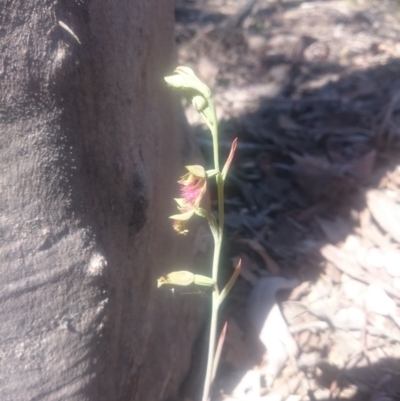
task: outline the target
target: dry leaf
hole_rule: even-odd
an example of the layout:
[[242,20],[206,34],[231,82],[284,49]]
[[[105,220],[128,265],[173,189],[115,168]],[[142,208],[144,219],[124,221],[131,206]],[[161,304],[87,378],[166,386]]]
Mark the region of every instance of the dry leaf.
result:
[[400,275],[400,250],[396,249],[389,249],[384,251],[383,260],[383,264],[387,272],[393,277],[399,277]]
[[337,217],[335,220],[331,221],[324,219],[316,217],[316,221],[322,230],[329,241],[333,243],[337,243],[344,240],[351,230],[351,226],[347,221],[340,217]]
[[348,363],[351,356],[356,352],[362,352],[362,343],[356,337],[356,335],[349,331],[339,330],[334,333],[333,339],[333,343],[330,349],[328,357],[329,362],[335,365],[340,368],[344,366]]
[[198,69],[199,75],[203,78],[205,82],[207,82],[208,86],[213,87],[215,83],[219,70],[219,65],[207,57],[203,56],[198,61]]
[[376,269],[384,267],[384,254],[381,248],[372,247],[370,248],[361,248],[357,254],[357,260],[360,265],[364,268],[368,270],[369,269]]
[[368,285],[368,287],[364,295],[364,301],[366,309],[371,312],[379,314],[385,316],[394,317],[396,310],[396,305],[394,301],[389,297],[384,289],[380,286],[375,284]]
[[355,160],[351,163],[351,170],[355,176],[359,177],[362,181],[366,179],[370,176],[375,163],[376,155],[376,150],[372,150],[360,158]]
[[400,243],[400,205],[385,195],[382,191],[376,190],[369,190],[366,195],[367,203],[368,207],[372,214],[374,218],[378,223],[382,229],[386,231],[393,239]]
[[390,373],[383,374],[375,388],[371,396],[370,401],[395,401],[399,399],[400,389],[400,383],[398,375],[394,375]]
[[260,399],[261,383],[260,372],[256,370],[248,370],[243,376],[239,383],[233,391],[232,395],[236,400],[240,399],[242,401],[256,401]]
[[232,365],[235,369],[239,369],[243,367],[243,362],[249,359],[249,353],[248,348],[244,339],[244,334],[242,330],[234,320],[230,319],[228,322],[229,329],[227,331],[225,342],[223,357],[224,362]]
[[366,321],[366,316],[364,311],[360,308],[353,306],[348,307],[340,309],[336,314],[333,319],[333,323],[335,327],[342,329],[347,330],[361,329],[365,327]]
[[400,298],[400,292],[396,290],[393,286],[362,268],[360,268],[356,260],[356,256],[352,253],[344,251],[332,245],[329,244],[321,248],[321,254],[339,269],[350,277],[367,284],[377,283],[388,293],[396,298]]
[[298,347],[288,328],[277,303],[271,309],[259,335],[260,340],[267,350],[267,363],[264,372],[266,381],[268,386],[271,386],[273,382],[284,366],[288,358],[291,357],[295,358],[298,353]]
[[248,301],[248,310],[250,322],[258,334],[260,340],[266,348],[268,361],[264,372],[268,387],[271,385],[285,364],[289,357],[296,357],[298,353],[298,347],[290,332],[279,308],[276,302],[275,296],[277,292],[282,289],[290,289],[297,285],[297,280],[288,280],[281,277],[272,277],[268,278],[261,278],[253,289]]
[[299,185],[303,188],[305,192],[312,200],[316,201],[322,198],[342,198],[344,194],[354,187],[355,182],[353,177],[348,174],[351,170],[351,166],[347,164],[331,163],[324,157],[310,156],[302,156],[291,154],[295,162],[293,169],[293,173]]
[[249,239],[239,239],[238,242],[246,244],[252,249],[256,252],[258,253],[265,263],[266,267],[274,274],[279,274],[280,272],[280,268],[279,266],[274,260],[267,252],[264,248],[258,241]]
[[280,128],[287,130],[298,130],[303,128],[301,127],[297,124],[288,116],[284,114],[280,114],[278,117],[278,123]]
[[344,251],[332,245],[329,244],[322,247],[320,251],[323,256],[332,263],[336,266],[342,271],[352,277],[356,276],[358,279],[358,275],[362,277],[364,272],[359,268],[354,255]]

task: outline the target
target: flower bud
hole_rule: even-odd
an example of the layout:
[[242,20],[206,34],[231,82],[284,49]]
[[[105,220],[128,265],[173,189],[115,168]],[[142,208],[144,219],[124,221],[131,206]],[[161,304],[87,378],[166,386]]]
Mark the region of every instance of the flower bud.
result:
[[216,287],[216,283],[212,278],[202,275],[194,274],[188,271],[175,271],[168,274],[157,279],[157,286],[158,288],[166,284],[182,286],[187,286],[193,284],[201,286],[211,287],[212,286]]
[[186,286],[194,283],[194,274],[188,271],[176,271],[168,274],[157,279],[158,287],[158,288],[163,285],[167,284],[183,286]]
[[197,111],[200,112],[204,111],[208,106],[208,102],[207,101],[203,96],[199,95],[195,95],[192,99],[192,104]]
[[[211,92],[207,85],[204,84],[194,73],[189,67],[180,66],[176,68],[174,72],[176,74],[164,78],[167,83],[171,86],[176,89],[193,91],[198,92],[200,98],[204,98],[201,104],[200,100],[196,100],[196,105],[198,101],[200,107],[201,105],[203,110],[207,105],[207,98],[211,97]],[[193,97],[197,97],[199,96],[194,94]]]

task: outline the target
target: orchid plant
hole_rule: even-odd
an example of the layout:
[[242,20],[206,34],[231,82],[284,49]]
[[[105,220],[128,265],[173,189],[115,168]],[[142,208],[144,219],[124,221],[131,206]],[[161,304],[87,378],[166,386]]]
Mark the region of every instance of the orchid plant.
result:
[[[215,376],[226,330],[225,324],[216,346],[218,315],[220,306],[239,275],[240,267],[240,262],[236,267],[232,276],[222,291],[219,291],[217,282],[223,234],[224,216],[224,183],[237,146],[237,138],[233,141],[229,155],[222,170],[220,170],[218,140],[218,128],[216,112],[211,96],[211,91],[188,67],[180,66],[174,71],[174,75],[165,77],[165,81],[173,88],[183,91],[185,96],[189,99],[196,110],[200,113],[211,132],[213,147],[214,165],[212,169],[206,170],[203,166],[197,165],[186,166],[187,172],[178,182],[180,186],[180,197],[175,199],[177,203],[179,213],[170,217],[173,221],[173,228],[180,234],[185,235],[188,231],[186,225],[187,221],[197,215],[207,220],[209,226],[213,236],[214,244],[213,262],[210,276],[201,275],[185,270],[172,272],[157,279],[158,287],[165,285],[179,285],[184,286],[192,284],[212,288],[212,303],[210,321],[210,331],[207,364],[202,401],[209,401],[210,395],[210,389]],[[217,216],[213,214],[208,186],[209,179],[216,179],[218,203]]]

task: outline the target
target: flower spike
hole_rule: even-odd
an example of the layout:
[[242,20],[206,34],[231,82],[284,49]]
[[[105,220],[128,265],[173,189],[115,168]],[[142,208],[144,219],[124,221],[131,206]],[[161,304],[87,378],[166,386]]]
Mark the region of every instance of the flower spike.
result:
[[[206,276],[195,274],[189,271],[175,271],[161,277],[157,281],[158,287],[168,284],[181,286],[194,285],[213,287],[212,296],[208,351],[206,372],[203,389],[202,401],[209,401],[210,388],[215,377],[223,342],[226,335],[226,324],[223,329],[217,348],[216,343],[218,323],[218,314],[220,306],[234,284],[240,272],[240,260],[231,277],[222,292],[220,294],[217,284],[224,228],[224,184],[237,147],[237,138],[233,141],[229,155],[222,170],[220,168],[219,156],[218,123],[216,111],[209,87],[199,79],[191,69],[183,66],[178,66],[172,75],[165,77],[165,81],[172,87],[182,91],[204,120],[211,132],[213,152],[213,165],[211,169],[205,170],[201,165],[185,166],[188,172],[180,178],[178,182],[180,186],[180,197],[175,199],[180,213],[169,217],[173,220],[173,228],[180,234],[187,234],[186,223],[194,214],[207,219],[214,241],[214,251],[210,276]],[[207,189],[207,182],[212,176],[216,182],[217,204],[217,218],[212,213],[210,193]]]

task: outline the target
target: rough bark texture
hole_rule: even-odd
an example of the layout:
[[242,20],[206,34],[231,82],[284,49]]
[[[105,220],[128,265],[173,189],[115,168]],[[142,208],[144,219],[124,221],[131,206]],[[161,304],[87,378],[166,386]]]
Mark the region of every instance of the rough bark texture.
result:
[[176,179],[183,170],[188,143],[178,128],[177,103],[161,79],[173,66],[173,0],[113,0],[89,1],[3,0],[0,5],[0,132],[1,136],[0,151],[0,397],[1,401],[56,400],[161,400],[173,397],[188,368],[191,347],[198,328],[195,306],[172,299],[167,302],[155,288],[155,278],[170,268],[178,256],[177,244],[181,244],[172,233],[167,216],[173,209],[172,200]]

